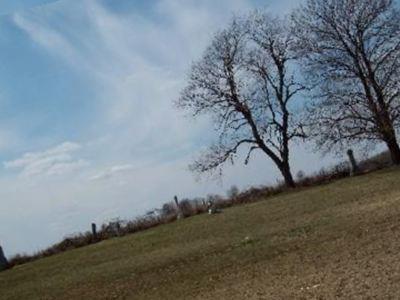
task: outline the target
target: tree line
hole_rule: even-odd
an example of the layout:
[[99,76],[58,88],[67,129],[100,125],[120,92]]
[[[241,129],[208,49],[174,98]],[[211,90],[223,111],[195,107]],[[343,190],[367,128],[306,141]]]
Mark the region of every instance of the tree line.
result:
[[295,184],[290,165],[291,145],[295,142],[313,141],[318,149],[330,150],[355,145],[366,147],[378,143],[383,143],[387,146],[394,164],[400,165],[400,149],[397,136],[400,120],[400,14],[393,0],[308,0],[287,17],[276,17],[259,10],[244,16],[235,17],[226,28],[216,33],[201,59],[192,65],[187,84],[176,103],[178,108],[188,111],[195,117],[202,115],[210,115],[219,133],[217,142],[212,145],[191,164],[191,170],[200,173],[218,171],[228,162],[235,162],[240,148],[247,149],[246,165],[254,151],[261,151],[274,163],[281,173],[287,186],[294,188]]

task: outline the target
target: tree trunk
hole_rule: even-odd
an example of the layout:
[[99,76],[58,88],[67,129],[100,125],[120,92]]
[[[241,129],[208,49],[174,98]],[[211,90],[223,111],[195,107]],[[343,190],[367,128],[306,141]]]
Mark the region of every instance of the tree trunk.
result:
[[292,188],[296,187],[296,186],[295,182],[291,173],[290,167],[288,163],[283,163],[283,164],[279,166],[279,168],[284,178],[286,186]]
[[0,245],[0,272],[6,270],[8,267],[9,269],[9,264],[4,254],[2,247]]
[[393,164],[398,165],[400,165],[400,148],[395,137],[391,139],[386,141],[387,146],[388,146]]

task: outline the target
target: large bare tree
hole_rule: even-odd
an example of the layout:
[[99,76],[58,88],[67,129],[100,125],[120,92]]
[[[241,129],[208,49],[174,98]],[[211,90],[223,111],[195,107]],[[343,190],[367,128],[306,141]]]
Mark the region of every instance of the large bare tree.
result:
[[294,15],[294,27],[298,41],[298,53],[304,58],[303,65],[309,80],[316,85],[315,101],[309,116],[311,131],[317,138],[318,145],[329,149],[337,145],[344,145],[353,143],[369,145],[384,142],[390,151],[394,164],[400,164],[400,148],[395,134],[400,124],[400,76],[400,16],[392,0],[308,0]]
[[289,163],[290,155],[290,142],[297,137],[303,137],[302,127],[294,120],[292,100],[303,87],[296,82],[291,62],[294,58],[291,51],[291,47],[293,40],[291,33],[285,20],[277,19],[261,13],[255,13],[244,20],[236,18],[228,28],[216,34],[211,44],[205,52],[203,58],[192,66],[187,86],[182,92],[180,98],[177,103],[179,107],[191,111],[195,117],[202,114],[211,115],[219,131],[218,141],[213,145],[190,166],[192,170],[200,173],[218,170],[228,161],[233,162],[240,148],[245,148],[248,152],[245,163],[249,161],[252,151],[261,150],[273,161],[280,171],[287,185],[291,187],[295,186]]

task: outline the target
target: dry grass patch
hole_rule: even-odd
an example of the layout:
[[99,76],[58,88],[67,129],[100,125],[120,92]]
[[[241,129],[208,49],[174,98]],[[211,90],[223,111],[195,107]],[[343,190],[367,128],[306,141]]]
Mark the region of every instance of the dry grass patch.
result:
[[17,267],[0,275],[0,299],[335,299],[400,299],[400,266],[397,262],[400,243],[400,169],[391,169],[363,176],[339,181],[332,184],[287,193],[259,202],[231,208],[218,215],[201,215],[155,228],[129,236],[117,238]]

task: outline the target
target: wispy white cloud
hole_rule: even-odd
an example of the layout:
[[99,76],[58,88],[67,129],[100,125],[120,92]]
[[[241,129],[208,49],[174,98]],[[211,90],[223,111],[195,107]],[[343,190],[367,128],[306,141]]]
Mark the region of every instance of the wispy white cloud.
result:
[[7,169],[14,169],[21,170],[21,175],[25,177],[31,177],[47,175],[47,176],[60,175],[64,175],[80,169],[88,165],[88,161],[81,159],[77,159],[72,154],[81,148],[80,144],[69,142],[65,142],[61,144],[44,151],[26,153],[21,157],[14,160],[4,162],[4,167]]
[[129,164],[125,164],[127,165],[118,165],[111,167],[96,174],[90,177],[89,179],[93,181],[98,180],[102,180],[111,178],[117,175],[132,171],[133,169],[134,171],[134,166]]
[[[207,125],[203,122],[194,123],[179,117],[172,103],[178,96],[183,85],[188,65],[193,58],[199,57],[214,32],[230,19],[233,12],[252,8],[249,0],[238,0],[234,1],[222,0],[216,5],[213,0],[202,1],[162,0],[156,1],[153,7],[155,17],[147,18],[134,11],[121,15],[109,10],[97,0],[83,0],[78,2],[69,2],[67,14],[75,13],[74,21],[78,21],[77,26],[69,23],[64,26],[53,26],[54,20],[40,11],[33,13],[18,13],[14,15],[14,23],[29,35],[31,39],[52,55],[59,58],[92,80],[94,90],[98,91],[96,99],[100,108],[95,135],[101,132],[111,155],[125,153],[127,148],[139,153],[144,148],[156,149],[161,153],[166,153],[182,144],[188,145],[195,140],[196,136],[202,135]],[[66,2],[61,2],[59,7],[52,6],[53,13],[65,14]],[[66,18],[60,18],[55,21],[58,25]]]
[[71,64],[75,64],[80,66],[84,66],[85,62],[80,55],[66,37],[65,37],[46,23],[46,21],[42,19],[38,16],[33,15],[26,12],[18,12],[13,15],[13,20],[16,25],[21,29],[27,33],[32,39],[40,45],[48,50],[55,55],[60,56]]

